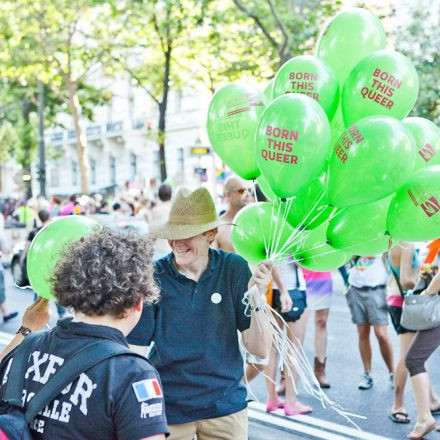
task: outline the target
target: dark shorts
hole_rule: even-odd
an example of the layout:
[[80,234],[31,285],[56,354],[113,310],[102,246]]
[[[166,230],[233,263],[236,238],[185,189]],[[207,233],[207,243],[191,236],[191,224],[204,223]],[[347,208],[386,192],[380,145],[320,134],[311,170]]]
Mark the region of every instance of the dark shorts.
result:
[[[289,314],[285,313],[281,313],[280,297],[280,293],[278,289],[273,289],[272,307],[281,315],[286,322],[295,322],[299,320],[305,309],[307,305],[306,291],[295,289],[295,291],[288,291],[292,299],[292,310],[294,313]],[[293,318],[292,315],[297,315]]]
[[4,271],[2,270],[0,270],[0,304],[5,302],[6,298],[5,297],[5,288],[4,275]]
[[402,307],[393,306],[389,306],[389,312],[393,326],[395,330],[398,335],[408,333],[416,333],[415,331],[409,330],[404,327],[400,324],[402,312]]

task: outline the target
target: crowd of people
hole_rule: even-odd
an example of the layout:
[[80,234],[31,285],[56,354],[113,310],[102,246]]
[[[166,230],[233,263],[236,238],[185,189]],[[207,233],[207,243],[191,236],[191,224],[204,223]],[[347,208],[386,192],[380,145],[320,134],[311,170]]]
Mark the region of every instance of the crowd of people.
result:
[[[303,345],[309,315],[314,314],[314,373],[317,383],[324,390],[331,386],[327,371],[327,324],[331,309],[334,279],[331,272],[315,272],[303,269],[291,258],[276,266],[268,261],[252,267],[235,252],[230,234],[234,217],[245,206],[265,199],[263,193],[238,177],[232,176],[224,184],[225,209],[220,213],[206,188],[191,191],[181,188],[174,197],[170,186],[161,185],[156,204],[140,199],[132,203],[123,198],[83,203],[72,196],[68,201],[39,208],[39,215],[45,209],[48,216],[103,212],[118,215],[142,216],[148,223],[151,238],[122,234],[106,228],[72,245],[59,259],[51,279],[58,306],[73,310],[73,318],[62,319],[51,331],[36,333],[48,320],[46,300],[38,299],[26,312],[16,336],[1,355],[0,374],[0,397],[11,396],[10,378],[21,352],[26,352],[28,361],[20,397],[25,406],[47,387],[79,353],[106,341],[114,352],[82,371],[44,406],[34,413],[30,428],[34,438],[87,438],[98,429],[104,438],[162,440],[167,434],[173,440],[247,439],[247,386],[259,374],[264,374],[267,388],[267,412],[282,409],[287,416],[310,413],[314,410],[297,399],[298,374],[288,374],[272,341],[272,329],[258,304],[259,296],[265,296],[269,305],[278,312],[276,318],[292,344]],[[433,388],[424,363],[440,344],[440,328],[416,332],[401,326],[403,295],[409,289],[423,295],[436,294],[440,289],[440,273],[435,274],[440,246],[437,240],[421,250],[419,244],[401,243],[382,255],[356,257],[345,267],[339,269],[345,283],[348,309],[358,332],[359,352],[363,367],[358,389],[367,391],[373,387],[370,334],[373,328],[394,394],[389,416],[393,423],[411,423],[404,401],[404,388],[410,375],[419,417],[408,437],[417,440],[436,428],[435,415],[440,414],[440,399]],[[399,339],[399,356],[395,364],[388,328],[390,318]]]

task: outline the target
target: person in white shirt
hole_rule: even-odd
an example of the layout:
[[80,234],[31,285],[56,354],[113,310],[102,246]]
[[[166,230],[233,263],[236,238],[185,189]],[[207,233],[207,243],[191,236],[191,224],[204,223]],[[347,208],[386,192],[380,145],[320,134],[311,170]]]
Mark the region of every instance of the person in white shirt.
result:
[[373,380],[371,376],[371,367],[372,351],[370,341],[370,330],[372,325],[380,347],[381,354],[389,371],[391,386],[393,382],[393,355],[392,348],[388,333],[388,308],[386,298],[387,273],[382,255],[356,258],[354,265],[349,274],[349,287],[347,295],[347,302],[351,312],[353,323],[357,325],[359,340],[359,349],[364,369],[364,373],[358,388],[362,390],[370,389],[373,385]]

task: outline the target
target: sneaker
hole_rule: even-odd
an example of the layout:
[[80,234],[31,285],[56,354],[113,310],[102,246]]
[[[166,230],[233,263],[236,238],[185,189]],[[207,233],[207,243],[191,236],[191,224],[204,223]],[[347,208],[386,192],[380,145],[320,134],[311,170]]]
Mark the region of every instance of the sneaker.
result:
[[7,315],[4,315],[4,321],[5,323],[14,318],[18,316],[18,312],[12,312]]
[[364,390],[370,389],[373,385],[373,380],[371,376],[367,373],[364,373],[362,377],[362,379],[358,387],[359,389]]
[[392,389],[394,389],[394,373],[390,373],[389,376],[389,380],[391,388]]

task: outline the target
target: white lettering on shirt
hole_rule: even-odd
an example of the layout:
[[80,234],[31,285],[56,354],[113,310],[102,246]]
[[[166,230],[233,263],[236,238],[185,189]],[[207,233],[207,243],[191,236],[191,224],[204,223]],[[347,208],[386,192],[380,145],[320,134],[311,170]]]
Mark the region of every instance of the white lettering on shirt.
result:
[[78,405],[79,401],[79,396],[81,396],[81,400],[80,411],[86,416],[88,411],[87,408],[87,401],[90,397],[94,389],[96,389],[97,385],[93,383],[91,379],[84,373],[81,373],[78,382],[74,391],[69,400],[76,406]]

